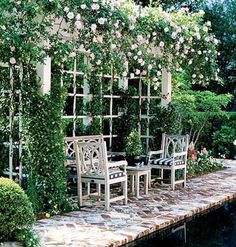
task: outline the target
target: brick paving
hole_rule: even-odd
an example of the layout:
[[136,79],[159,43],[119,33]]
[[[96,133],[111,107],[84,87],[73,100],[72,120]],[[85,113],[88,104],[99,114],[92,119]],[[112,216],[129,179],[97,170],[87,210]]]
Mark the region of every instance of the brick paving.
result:
[[194,178],[188,179],[186,188],[177,187],[176,191],[171,191],[170,187],[162,187],[156,185],[150,189],[148,195],[141,195],[138,199],[130,195],[128,201],[128,205],[124,205],[120,202],[112,203],[110,212],[106,212],[101,204],[96,202],[96,206],[83,208],[79,211],[68,213],[63,216],[55,216],[49,219],[45,219],[37,221],[35,228],[42,238],[43,246],[68,246],[73,247],[77,246],[82,247],[114,247],[129,243],[138,238],[142,237],[201,212],[230,200],[236,199],[236,161],[225,160],[224,164],[227,168],[217,172]]

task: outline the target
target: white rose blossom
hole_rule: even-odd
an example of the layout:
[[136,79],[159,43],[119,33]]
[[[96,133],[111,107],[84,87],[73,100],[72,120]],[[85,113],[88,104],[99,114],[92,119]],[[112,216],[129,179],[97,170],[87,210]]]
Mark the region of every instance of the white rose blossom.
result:
[[16,59],[13,57],[11,57],[9,61],[11,62],[9,63],[13,65],[16,64]]
[[69,12],[69,8],[67,7],[65,7],[64,10],[64,12],[68,13]]
[[97,27],[97,25],[96,24],[92,24],[91,27],[91,29],[94,33],[96,31]]
[[91,6],[92,10],[99,10],[100,6],[97,4],[92,4]]
[[73,12],[69,12],[67,15],[67,16],[69,19],[73,19],[74,17],[74,13]]
[[75,25],[78,30],[82,29],[82,25],[83,26],[81,21],[77,21],[76,20]]
[[102,25],[105,23],[105,19],[103,18],[99,18],[98,21],[99,24]]
[[160,47],[164,47],[165,43],[162,41],[160,41],[159,46]]

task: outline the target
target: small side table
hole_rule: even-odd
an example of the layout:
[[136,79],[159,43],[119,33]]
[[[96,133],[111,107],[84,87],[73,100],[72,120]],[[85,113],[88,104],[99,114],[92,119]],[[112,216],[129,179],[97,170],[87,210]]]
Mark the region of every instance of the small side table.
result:
[[151,167],[147,166],[139,167],[132,166],[128,166],[126,167],[127,175],[131,177],[131,181],[130,179],[131,184],[130,185],[131,189],[131,193],[135,192],[136,197],[139,197],[140,181],[140,176],[144,176],[144,194],[148,194],[149,181],[150,179]]

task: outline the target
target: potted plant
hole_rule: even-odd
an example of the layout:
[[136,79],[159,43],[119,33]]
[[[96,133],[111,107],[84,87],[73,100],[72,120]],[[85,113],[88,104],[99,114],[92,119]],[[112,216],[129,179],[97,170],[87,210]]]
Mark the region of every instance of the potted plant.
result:
[[140,160],[140,156],[142,152],[142,145],[140,137],[138,131],[135,129],[133,129],[128,136],[125,141],[125,147],[126,157],[127,161],[130,166],[135,166],[137,162],[141,161]]

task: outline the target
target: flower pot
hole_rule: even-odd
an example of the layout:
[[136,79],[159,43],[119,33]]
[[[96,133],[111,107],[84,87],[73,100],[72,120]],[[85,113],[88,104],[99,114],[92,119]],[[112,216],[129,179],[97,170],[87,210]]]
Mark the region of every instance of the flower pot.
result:
[[140,163],[141,159],[140,161],[140,156],[130,156],[126,157],[126,159],[128,163],[129,166],[136,166]]

